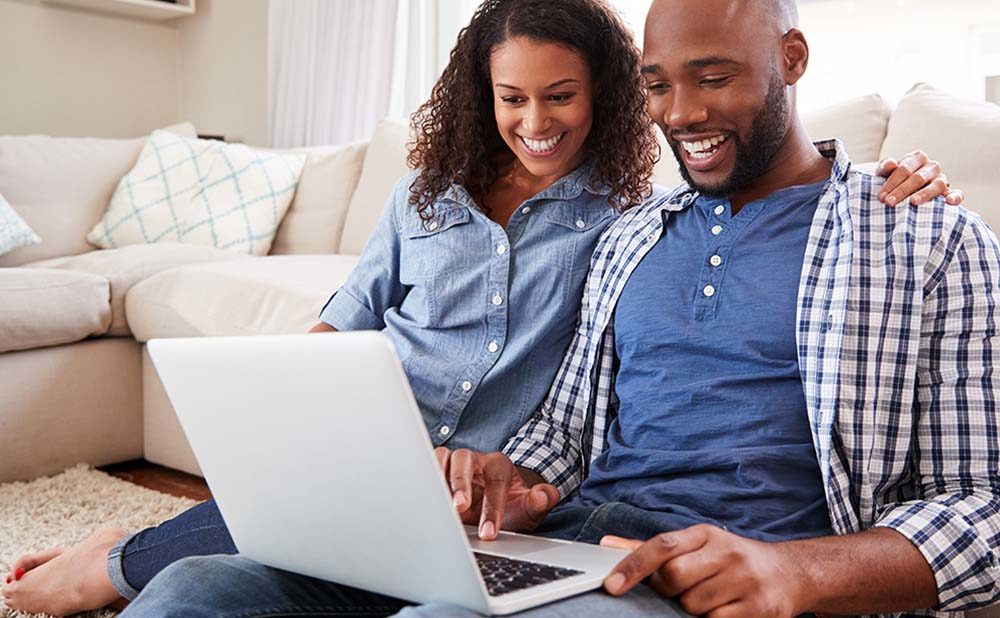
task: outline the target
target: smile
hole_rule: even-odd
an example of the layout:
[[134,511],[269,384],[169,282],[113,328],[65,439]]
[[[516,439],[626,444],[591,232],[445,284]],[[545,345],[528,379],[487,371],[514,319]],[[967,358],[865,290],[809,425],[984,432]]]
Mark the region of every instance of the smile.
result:
[[544,140],[538,140],[532,139],[522,136],[518,136],[527,149],[533,153],[540,154],[546,154],[555,150],[566,134],[565,132]]
[[690,142],[680,142],[681,145],[691,158],[697,160],[703,160],[711,158],[718,150],[727,139],[726,134],[708,139]]

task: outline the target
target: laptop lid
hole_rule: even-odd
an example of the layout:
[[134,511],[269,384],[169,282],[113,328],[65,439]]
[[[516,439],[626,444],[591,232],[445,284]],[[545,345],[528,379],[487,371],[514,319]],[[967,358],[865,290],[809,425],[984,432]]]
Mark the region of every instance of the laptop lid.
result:
[[269,565],[416,602],[447,602],[488,613],[487,595],[443,477],[440,473],[418,408],[391,343],[378,332],[150,340],[147,345],[151,357],[240,553]]

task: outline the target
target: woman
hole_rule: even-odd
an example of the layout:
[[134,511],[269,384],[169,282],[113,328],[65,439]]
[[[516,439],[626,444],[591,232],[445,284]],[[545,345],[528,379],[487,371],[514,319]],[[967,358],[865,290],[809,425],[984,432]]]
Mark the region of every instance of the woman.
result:
[[[638,51],[617,15],[600,0],[490,0],[481,7],[460,36],[450,62],[427,103],[413,117],[416,136],[408,161],[418,170],[399,182],[351,278],[322,309],[320,330],[381,329],[394,341],[435,446],[491,451],[498,449],[541,403],[572,335],[585,275],[596,240],[618,211],[640,203],[651,191],[647,181],[657,154],[652,126],[645,114]],[[165,523],[132,535],[121,529],[106,529],[66,552],[54,550],[20,558],[3,596],[10,608],[63,615],[131,598],[161,569],[184,556],[237,551],[213,502],[206,502]]]

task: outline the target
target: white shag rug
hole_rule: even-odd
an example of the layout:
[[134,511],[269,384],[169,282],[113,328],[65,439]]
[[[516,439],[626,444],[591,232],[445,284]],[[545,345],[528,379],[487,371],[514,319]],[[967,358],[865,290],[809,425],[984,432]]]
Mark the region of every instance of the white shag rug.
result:
[[[196,501],[172,496],[138,486],[80,464],[56,476],[25,482],[0,484],[0,573],[5,580],[14,561],[23,554],[58,546],[70,546],[82,540],[98,529],[113,526],[120,526],[130,530],[138,530],[155,525],[195,505]],[[0,618],[26,618],[33,615],[6,609],[0,599]],[[91,618],[104,618],[115,616],[115,612],[104,610],[79,615]]]

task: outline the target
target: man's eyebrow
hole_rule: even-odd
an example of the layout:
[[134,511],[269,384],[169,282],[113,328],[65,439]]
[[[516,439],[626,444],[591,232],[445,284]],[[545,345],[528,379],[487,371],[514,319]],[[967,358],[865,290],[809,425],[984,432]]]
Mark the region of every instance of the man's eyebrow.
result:
[[740,63],[735,60],[729,58],[713,56],[702,58],[698,58],[690,60],[684,63],[686,68],[703,68],[720,65],[739,65]]
[[[698,58],[687,61],[684,65],[685,68],[703,68],[720,65],[740,65],[738,61],[728,58],[716,56],[709,56],[702,58]],[[650,64],[642,66],[640,70],[641,74],[652,74],[661,73],[663,69],[660,64]]]
[[[546,89],[551,89],[563,85],[570,83],[579,83],[579,80],[572,78],[567,78],[553,83],[547,86],[546,85]],[[516,90],[521,90],[519,87],[512,85],[501,83],[497,83],[493,85],[496,87],[501,87]]]

